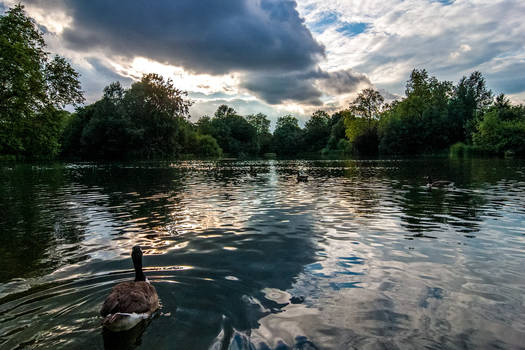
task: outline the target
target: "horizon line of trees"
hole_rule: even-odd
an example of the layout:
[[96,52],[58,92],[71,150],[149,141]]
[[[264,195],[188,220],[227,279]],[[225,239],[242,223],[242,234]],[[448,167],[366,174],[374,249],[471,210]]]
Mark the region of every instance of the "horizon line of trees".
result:
[[472,153],[525,155],[525,105],[513,105],[503,94],[494,97],[480,71],[464,77],[456,84],[430,76],[426,70],[413,70],[407,82],[404,98],[387,103],[379,92],[371,88],[362,90],[346,109],[333,113],[317,110],[300,128],[298,118],[288,114],[278,118],[274,131],[270,133],[270,120],[262,113],[243,116],[227,105],[220,105],[213,116],[203,116],[196,122],[190,122],[189,109],[192,103],[185,92],[177,89],[172,81],[156,74],[148,74],[125,90],[118,81],[104,88],[102,98],[71,113],[64,110],[65,105],[80,105],[84,100],[78,79],[79,75],[60,55],[50,59],[41,33],[33,20],[25,15],[22,5],[16,5],[0,18],[0,159],[62,158],[96,160],[174,158],[186,155],[201,157],[254,157],[271,153],[287,157],[309,154],[360,155],[398,155],[434,153],[449,149],[456,154]]

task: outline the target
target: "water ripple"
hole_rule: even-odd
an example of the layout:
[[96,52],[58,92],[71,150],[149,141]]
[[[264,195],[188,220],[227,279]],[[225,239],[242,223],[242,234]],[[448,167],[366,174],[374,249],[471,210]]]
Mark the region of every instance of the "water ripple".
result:
[[[0,348],[68,349],[73,348],[128,348],[257,349],[426,348],[521,348],[525,334],[524,306],[525,275],[521,266],[525,255],[525,211],[522,204],[525,192],[525,162],[517,160],[456,160],[422,159],[412,160],[314,161],[206,161],[150,162],[117,165],[81,164],[0,167],[0,303]],[[112,335],[101,330],[98,310],[113,284],[134,278],[129,253],[134,244],[143,246],[145,273],[157,289],[162,305],[161,313],[149,325],[145,323],[128,334]],[[454,180],[454,188],[427,190],[424,179],[430,172],[434,177]],[[297,183],[297,171],[308,173],[309,182]]]

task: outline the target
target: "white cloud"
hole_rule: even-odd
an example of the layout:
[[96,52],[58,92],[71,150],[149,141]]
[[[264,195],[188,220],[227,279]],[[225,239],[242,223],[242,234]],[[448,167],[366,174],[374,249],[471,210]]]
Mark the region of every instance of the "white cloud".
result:
[[[499,69],[502,59],[508,66],[521,60],[525,52],[525,2],[515,0],[484,1],[466,0],[458,0],[447,4],[421,0],[395,0],[389,1],[367,0],[345,1],[299,0],[298,10],[305,19],[308,27],[313,28],[314,37],[326,46],[327,60],[321,64],[326,69],[352,69],[367,74],[375,85],[401,92],[410,71],[414,68],[425,68],[442,79],[457,80],[463,75],[475,70],[480,70],[485,74],[490,74]],[[364,32],[354,36],[350,36],[338,30],[345,23],[368,23]],[[327,14],[335,15],[336,21],[322,31],[315,30],[316,26]]]
[[[353,71],[356,75],[363,74],[375,87],[401,95],[412,68],[425,68],[440,79],[457,81],[461,76],[478,69],[486,76],[490,87],[497,92],[506,92],[517,102],[525,102],[525,20],[525,2],[518,0],[458,0],[448,2],[417,0],[392,0],[388,1],[370,0],[298,0],[297,9],[316,40],[325,46],[327,55],[319,61],[319,68],[327,74],[337,76],[337,72]],[[105,85],[115,80],[125,80],[125,86],[145,73],[154,72],[173,79],[177,87],[197,96],[192,115],[211,114],[220,103],[229,103],[243,113],[264,112],[273,118],[288,113],[305,116],[320,108],[332,111],[346,107],[355,96],[358,89],[365,88],[364,84],[348,84],[348,90],[328,85],[332,80],[321,81],[313,79],[313,87],[321,93],[322,106],[314,106],[304,103],[285,101],[275,105],[270,105],[242,86],[247,72],[235,72],[223,75],[197,74],[190,70],[142,56],[124,57],[93,48],[86,52],[80,52],[65,46],[61,37],[61,32],[72,25],[70,17],[62,9],[67,2],[55,0],[53,11],[45,11],[39,2],[24,2],[27,11],[47,31],[45,36],[49,51],[66,56],[82,74],[82,82],[89,103],[99,98]],[[0,0],[7,8],[19,1]]]

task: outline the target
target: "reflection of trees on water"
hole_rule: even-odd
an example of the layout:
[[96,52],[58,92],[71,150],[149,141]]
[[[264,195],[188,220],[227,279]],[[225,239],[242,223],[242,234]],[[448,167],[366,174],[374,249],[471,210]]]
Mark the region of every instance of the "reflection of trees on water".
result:
[[[505,195],[510,189],[506,186],[501,187],[499,182],[503,179],[518,181],[524,179],[513,161],[501,159],[416,159],[411,160],[351,161],[327,164],[329,176],[343,176],[350,181],[344,184],[344,200],[352,203],[352,207],[359,213],[360,209],[365,214],[383,209],[382,200],[388,200],[400,207],[402,225],[410,232],[420,233],[440,230],[443,225],[448,225],[456,230],[469,236],[473,233],[479,231],[482,220],[481,216],[498,216],[498,210],[505,204],[505,200],[498,198],[498,191]],[[426,189],[425,177],[429,175],[436,179],[452,180],[456,186],[450,189]],[[337,169],[338,165],[343,167],[341,171]]]
[[[1,275],[0,280],[31,273],[41,274],[41,250],[52,251],[67,242],[70,251],[55,252],[58,260],[45,261],[45,268],[51,270],[72,256],[77,260],[87,255],[74,254],[96,229],[106,234],[92,245],[101,250],[123,250],[128,257],[127,246],[139,242],[152,252],[161,254],[146,256],[147,272],[156,285],[166,312],[173,312],[175,317],[154,319],[155,326],[145,330],[145,346],[154,345],[155,339],[166,339],[165,333],[171,334],[170,342],[184,348],[206,348],[219,332],[224,314],[236,330],[256,329],[262,316],[282,311],[285,304],[269,300],[261,292],[265,287],[288,291],[306,266],[315,262],[318,248],[314,239],[321,234],[328,235],[323,228],[328,225],[318,220],[325,212],[329,217],[336,206],[341,214],[336,220],[354,225],[341,229],[359,230],[360,225],[370,225],[364,233],[375,232],[378,224],[382,226],[386,207],[402,214],[392,219],[414,234],[441,229],[446,224],[460,232],[476,232],[484,215],[498,215],[498,210],[510,200],[508,183],[501,183],[501,179],[523,181],[524,175],[507,163],[433,160],[428,161],[270,162],[182,162],[168,166],[143,163],[133,166],[98,166],[55,168],[39,171],[29,168],[1,171],[0,192],[2,196],[0,224],[0,254],[13,275]],[[436,178],[454,180],[456,189],[426,191],[424,178],[430,170]],[[311,177],[309,183],[297,183],[295,176],[301,168]],[[192,266],[185,270],[169,269],[175,266]],[[118,268],[127,268],[119,262],[110,261]],[[516,199],[523,191],[522,184],[515,194]],[[360,220],[349,220],[346,211]],[[99,223],[95,230],[86,226]],[[311,212],[319,216],[312,219]]]
[[[439,231],[441,225],[449,225],[457,231],[469,237],[480,230],[480,225],[483,221],[482,216],[488,215],[498,217],[498,210],[505,204],[494,197],[498,182],[502,179],[518,179],[524,176],[515,171],[518,169],[506,160],[496,159],[485,160],[475,159],[433,160],[412,160],[412,166],[401,167],[391,176],[398,181],[398,186],[393,186],[394,196],[399,197],[398,202],[404,215],[401,218],[407,230],[414,232],[420,232]],[[436,179],[446,179],[454,182],[454,188],[433,189],[429,190],[424,188],[425,182],[423,178],[430,174]],[[409,184],[408,188],[402,184]],[[509,189],[505,188],[504,193]]]
[[[62,264],[75,262],[83,260],[85,256],[75,254],[75,245],[81,241],[85,224],[85,216],[74,206],[70,205],[71,196],[74,191],[64,176],[64,169],[60,166],[40,168],[27,165],[20,165],[10,169],[4,168],[0,170],[0,229],[0,258],[3,263],[0,267],[0,283],[15,277],[21,277],[40,276],[42,272],[50,271]],[[57,254],[56,249],[58,244],[69,245],[69,250]]]
[[[175,312],[176,324],[169,329],[172,344],[184,344],[183,348],[206,348],[219,333],[223,316],[227,317],[233,328],[240,330],[256,329],[258,320],[269,313],[278,312],[285,305],[266,299],[261,290],[268,287],[287,290],[304,267],[316,260],[310,218],[306,215],[291,214],[275,206],[275,191],[270,188],[271,175],[269,163],[210,162],[187,168],[148,169],[146,167],[106,169],[76,177],[76,181],[87,187],[97,187],[108,196],[108,209],[122,228],[135,224],[141,229],[130,234],[141,238],[147,248],[154,249],[157,242],[172,242],[173,247],[184,241],[183,249],[157,248],[160,254],[146,257],[146,266],[192,266],[187,270],[150,272],[149,276],[155,281],[165,311]],[[158,332],[162,318],[147,332]],[[162,233],[172,226],[176,231]],[[145,217],[144,221],[133,221]]]
[[411,232],[419,232],[440,231],[442,225],[449,225],[459,232],[466,233],[471,233],[479,231],[479,226],[482,221],[480,217],[482,213],[482,207],[486,204],[486,200],[480,195],[465,192],[455,193],[450,193],[448,189],[427,191],[427,190],[416,188],[405,192],[399,202],[403,216],[401,216],[405,228]]

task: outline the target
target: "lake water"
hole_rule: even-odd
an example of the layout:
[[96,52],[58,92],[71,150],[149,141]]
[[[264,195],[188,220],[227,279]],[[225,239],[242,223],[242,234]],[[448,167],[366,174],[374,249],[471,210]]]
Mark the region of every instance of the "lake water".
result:
[[[0,166],[0,349],[98,349],[109,348],[176,349],[472,349],[491,348],[512,349],[525,348],[525,161],[512,159],[478,160],[421,159],[417,160],[293,161],[194,161],[111,165],[71,164]],[[131,248],[139,243],[144,251],[145,272],[157,290],[163,307],[152,321],[124,334],[109,334],[101,330],[100,306],[114,284],[133,279]],[[425,175],[455,181],[452,188],[427,190]],[[296,182],[298,169],[309,174],[309,182]]]

